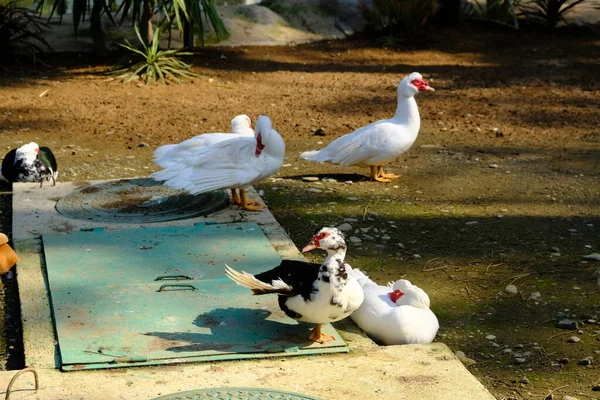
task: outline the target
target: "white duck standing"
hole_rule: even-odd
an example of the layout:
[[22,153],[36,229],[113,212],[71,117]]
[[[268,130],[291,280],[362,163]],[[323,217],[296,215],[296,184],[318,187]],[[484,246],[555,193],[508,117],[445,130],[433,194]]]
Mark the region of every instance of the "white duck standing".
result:
[[397,87],[397,106],[395,115],[390,119],[378,121],[358,129],[333,141],[323,149],[300,153],[300,158],[310,161],[319,162],[326,162],[343,166],[357,166],[370,168],[370,177],[379,182],[390,182],[400,176],[398,175],[384,173],[383,166],[408,150],[417,138],[420,127],[420,117],[418,107],[414,97],[419,91],[434,91],[418,72],[413,72],[402,80]]
[[198,194],[220,189],[231,189],[234,203],[249,211],[261,211],[264,207],[246,199],[245,188],[268,177],[278,171],[283,162],[285,150],[285,144],[279,133],[272,128],[271,120],[266,116],[260,115],[256,122],[255,133],[254,137],[237,136],[227,140],[222,140],[196,149],[185,157],[177,158],[177,162],[164,163],[163,170],[153,173],[152,177],[170,187],[184,190],[192,194]]
[[385,345],[414,344],[427,344],[433,341],[439,328],[439,323],[436,316],[430,309],[430,300],[428,296],[423,290],[412,284],[407,280],[401,279],[388,286],[380,286],[374,282],[360,270],[354,268],[350,273],[364,289],[364,300],[360,307],[351,315],[351,319],[374,340]]
[[322,265],[294,260],[283,260],[279,266],[271,270],[255,275],[244,272],[239,272],[226,265],[226,275],[239,285],[251,289],[255,295],[274,293],[279,294],[279,306],[290,318],[305,322],[315,323],[316,327],[311,332],[309,340],[322,343],[336,339],[321,332],[321,324],[338,321],[348,316],[360,306],[364,297],[363,291],[358,283],[348,272],[352,268],[343,261],[346,253],[346,246],[343,234],[338,229],[331,227],[323,227],[316,232],[307,246],[302,249],[303,253],[318,248],[326,250],[328,254]]
[[254,131],[252,127],[250,118],[244,114],[235,116],[231,121],[231,133],[209,133],[201,134],[177,144],[172,144],[161,146],[154,151],[153,160],[156,164],[163,168],[167,168],[181,163],[186,159],[192,156],[201,148],[221,141],[239,137],[254,137]]

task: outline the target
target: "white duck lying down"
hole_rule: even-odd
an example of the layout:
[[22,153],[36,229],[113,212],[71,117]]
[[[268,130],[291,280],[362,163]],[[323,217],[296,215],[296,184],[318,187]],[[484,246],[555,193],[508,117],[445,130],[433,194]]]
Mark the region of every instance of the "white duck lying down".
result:
[[319,162],[326,162],[342,166],[357,166],[370,168],[370,176],[373,180],[381,182],[389,182],[399,177],[399,175],[383,173],[383,165],[393,160],[408,150],[416,140],[420,127],[420,117],[418,107],[414,97],[419,91],[434,91],[418,72],[414,72],[402,80],[397,87],[397,106],[395,115],[391,119],[381,120],[373,123],[354,131],[335,140],[321,150],[304,152],[300,154],[300,158],[310,161]]
[[2,162],[0,170],[0,180],[4,180],[10,183],[17,182],[40,182],[40,187],[45,180],[52,180],[54,186],[58,175],[58,170],[56,158],[49,147],[41,147],[35,142],[31,142],[16,149],[10,150],[5,156]]
[[363,291],[355,279],[349,274],[350,266],[344,263],[346,248],[343,234],[335,228],[325,227],[316,232],[307,246],[302,249],[303,253],[318,248],[326,250],[328,254],[322,265],[292,260],[283,260],[280,265],[271,270],[255,275],[244,272],[239,272],[226,265],[226,275],[239,285],[251,289],[255,295],[277,293],[280,307],[290,318],[305,322],[315,323],[316,327],[311,332],[309,340],[321,343],[336,339],[321,332],[321,324],[338,321],[348,316],[359,307],[363,300]]
[[155,161],[164,169],[154,173],[152,177],[170,187],[185,190],[192,194],[198,194],[220,189],[231,189],[234,203],[249,211],[261,211],[263,207],[247,200],[245,194],[245,188],[268,177],[278,171],[283,162],[285,147],[284,141],[277,131],[272,128],[271,120],[265,116],[259,116],[256,122],[256,128],[254,136],[223,134],[231,137],[204,145],[191,148],[187,146],[177,147],[169,147],[166,151],[160,147],[155,152]]
[[439,324],[436,315],[429,309],[430,301],[428,296],[423,290],[403,279],[395,282],[389,286],[381,286],[372,281],[361,270],[353,269],[350,273],[364,289],[364,300],[360,307],[351,315],[353,321],[374,340],[385,345],[414,344],[427,344],[433,341],[439,328]]

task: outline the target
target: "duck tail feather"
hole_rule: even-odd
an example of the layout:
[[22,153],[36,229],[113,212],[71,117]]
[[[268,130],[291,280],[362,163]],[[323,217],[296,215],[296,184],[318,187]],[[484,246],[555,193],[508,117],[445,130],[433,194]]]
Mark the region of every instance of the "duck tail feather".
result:
[[228,277],[240,286],[245,287],[253,291],[253,293],[258,295],[271,293],[288,294],[291,292],[292,288],[280,279],[272,281],[271,284],[261,281],[253,277],[255,276],[244,271],[241,272],[237,271],[225,264],[225,275]]

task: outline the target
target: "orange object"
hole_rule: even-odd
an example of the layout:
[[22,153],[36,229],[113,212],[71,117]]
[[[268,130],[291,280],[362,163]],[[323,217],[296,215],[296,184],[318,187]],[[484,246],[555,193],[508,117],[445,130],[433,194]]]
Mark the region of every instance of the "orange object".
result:
[[15,252],[8,243],[8,237],[4,234],[0,232],[0,274],[5,274],[15,265],[18,260],[18,258]]

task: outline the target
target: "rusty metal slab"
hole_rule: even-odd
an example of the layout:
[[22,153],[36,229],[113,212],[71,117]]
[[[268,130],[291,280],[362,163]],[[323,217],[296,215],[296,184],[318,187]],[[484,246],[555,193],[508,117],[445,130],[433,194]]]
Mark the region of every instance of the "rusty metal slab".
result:
[[62,234],[43,234],[43,240],[48,282],[62,370],[92,369],[144,365],[342,352],[349,350],[333,326],[325,325],[324,330],[335,337],[335,341],[319,344],[307,340],[312,325],[299,323],[287,317],[278,307],[276,296],[252,296],[249,291],[236,285],[224,276],[224,263],[255,274],[278,265],[281,259],[256,223],[232,223],[228,224],[200,224],[189,227],[172,227],[117,230],[95,230]]

